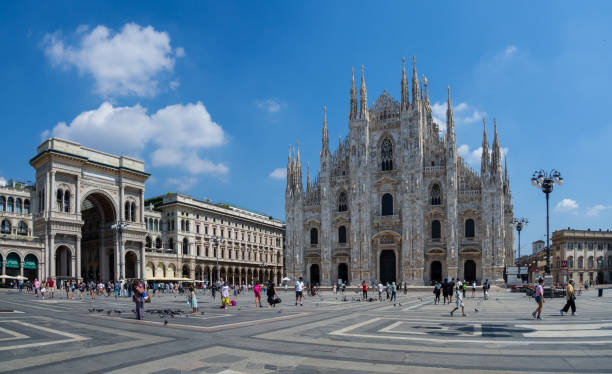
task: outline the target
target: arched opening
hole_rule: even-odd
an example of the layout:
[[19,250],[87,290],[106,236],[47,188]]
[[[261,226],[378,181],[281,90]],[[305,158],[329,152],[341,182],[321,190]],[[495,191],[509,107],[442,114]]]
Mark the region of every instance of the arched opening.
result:
[[0,226],[0,233],[3,234],[11,234],[11,225],[9,221],[7,220],[3,220]]
[[315,228],[311,228],[310,233],[310,240],[311,246],[316,246],[318,243],[318,230]]
[[174,264],[170,264],[166,272],[167,278],[176,278],[176,268]]
[[125,258],[125,277],[128,279],[133,279],[137,278],[137,258],[136,254],[132,251],[130,251],[126,253]]
[[1,196],[0,197],[0,212],[1,212],[5,211],[6,201],[5,197]]
[[184,238],[182,244],[182,252],[184,255],[188,255],[189,253],[189,243],[187,238]]
[[471,260],[466,260],[464,264],[464,279],[468,282],[472,282],[476,280],[476,265],[475,261]]
[[344,283],[348,282],[348,267],[346,263],[340,263],[338,266],[338,278],[339,282]]
[[158,250],[159,249],[162,247],[162,242],[160,237],[157,237],[155,241],[155,246]]
[[347,211],[347,195],[344,191],[340,193],[338,199],[338,211],[341,212]]
[[190,279],[191,278],[190,274],[190,270],[188,265],[183,265],[182,270],[182,277]]
[[394,250],[383,250],[380,255],[380,280],[383,284],[395,282],[396,280],[396,258]]
[[320,278],[319,265],[317,264],[312,264],[310,267],[310,279],[311,285],[319,284],[320,282]]
[[29,254],[25,256],[24,261],[24,275],[28,280],[32,281],[36,278],[38,277],[38,261],[37,257],[33,254]]
[[15,213],[17,214],[21,214],[22,212],[22,200],[21,198],[17,198],[16,200],[15,209]]
[[69,213],[70,211],[70,204],[71,200],[70,199],[71,197],[69,189],[64,192],[64,202],[63,206],[64,212]]
[[17,235],[23,236],[27,236],[28,234],[28,228],[27,224],[23,221],[20,221],[18,224],[17,231]]
[[340,226],[338,229],[338,242],[341,243],[345,243],[347,242],[347,238],[346,227],[344,226]]
[[2,267],[4,259],[3,258],[2,254],[0,254],[0,275],[6,275],[3,272],[3,265]]
[[69,248],[65,246],[61,246],[56,249],[55,258],[55,275],[58,277],[67,278],[71,276],[71,267],[72,257],[71,252]]
[[155,277],[155,269],[153,264],[149,262],[149,263],[146,264],[145,269],[145,278],[148,279],[154,279]]
[[145,242],[145,247],[148,248],[152,248],[152,241],[151,237],[147,236],[146,235]]
[[431,281],[435,281],[442,282],[442,265],[440,261],[432,261],[430,265],[430,279]]
[[442,200],[442,196],[441,189],[439,184],[435,184],[431,187],[430,196],[430,201],[431,205],[441,205]]
[[29,199],[25,199],[24,202],[24,214],[30,214],[30,201]]
[[440,239],[441,237],[441,226],[440,221],[436,220],[433,220],[431,226],[431,238],[434,239]]
[[84,198],[81,204],[81,215],[83,222],[81,237],[81,275],[85,281],[94,280],[107,280],[114,279],[115,266],[114,265],[114,254],[117,237],[115,231],[111,229],[111,225],[116,222],[117,218],[115,208],[111,200],[104,194],[100,192],[94,192]]
[[381,207],[381,214],[382,216],[393,215],[393,198],[391,194],[387,193],[382,196]]
[[465,237],[468,238],[473,238],[475,235],[475,227],[474,220],[470,218],[465,221]]
[[166,271],[163,263],[159,263],[156,268],[155,273],[156,273],[158,278],[165,278],[166,276]]
[[12,252],[7,255],[6,263],[5,268],[6,266],[6,275],[11,276],[16,276],[20,275],[20,264],[21,260],[19,255],[16,253]]
[[384,171],[393,170],[393,146],[391,141],[389,138],[385,138],[381,145],[381,170]]
[[14,209],[14,199],[11,197],[10,196],[7,200],[7,207],[6,211],[9,213],[13,213]]

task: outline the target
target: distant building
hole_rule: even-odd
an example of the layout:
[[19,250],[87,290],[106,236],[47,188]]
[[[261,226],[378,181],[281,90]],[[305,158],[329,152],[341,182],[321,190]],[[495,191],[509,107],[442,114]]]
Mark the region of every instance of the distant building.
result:
[[551,250],[551,269],[553,276],[555,282],[562,283],[569,279],[573,279],[577,282],[581,283],[588,280],[592,283],[612,283],[612,232],[599,230],[593,231],[589,229],[585,230],[569,229],[560,230],[553,232]]
[[532,254],[536,254],[539,252],[544,250],[545,248],[545,241],[541,240],[537,240],[532,243]]

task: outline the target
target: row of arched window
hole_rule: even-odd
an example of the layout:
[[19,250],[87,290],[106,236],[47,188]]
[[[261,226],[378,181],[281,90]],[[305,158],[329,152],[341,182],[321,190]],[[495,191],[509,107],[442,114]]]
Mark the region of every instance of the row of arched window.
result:
[[148,218],[149,217],[145,218],[145,222],[146,226],[149,231],[161,231],[162,227],[159,220],[158,219]]
[[[338,243],[342,244],[347,243],[347,230],[345,226],[339,226],[338,229]],[[311,228],[310,233],[310,242],[311,246],[315,246],[318,245],[318,229],[316,228]]]
[[[0,234],[8,234],[8,235],[12,234],[12,226],[9,220],[3,220],[1,224],[0,225]],[[27,224],[23,221],[20,221],[18,224],[16,234],[22,236],[27,236],[28,234],[28,228]]]
[[[594,268],[596,264],[595,260],[593,256],[589,256],[587,260],[587,268]],[[584,258],[585,257],[581,256],[577,258],[577,268],[580,269],[584,268]],[[568,268],[574,268],[574,260],[573,256],[569,256],[567,260]],[[608,267],[612,267],[612,256],[608,258]],[[598,257],[597,260],[598,265],[601,262],[602,267],[603,265],[603,257]]]
[[9,213],[24,214],[30,214],[30,199],[25,199],[17,198],[15,199],[12,197],[5,198],[4,196],[0,196],[0,213],[5,211]]
[[137,222],[136,221],[136,206],[135,202],[126,201],[124,207],[125,208],[124,213],[125,221]]
[[59,212],[64,212],[68,213],[70,212],[71,204],[71,194],[69,190],[58,189],[56,195],[56,210]]

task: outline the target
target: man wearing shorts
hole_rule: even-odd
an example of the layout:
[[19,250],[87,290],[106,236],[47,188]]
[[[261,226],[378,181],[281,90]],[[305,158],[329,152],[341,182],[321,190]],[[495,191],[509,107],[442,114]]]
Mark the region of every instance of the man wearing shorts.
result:
[[54,298],[55,284],[55,283],[53,279],[54,278],[50,278],[47,283],[48,287],[48,291],[51,295],[52,300]]
[[466,315],[464,310],[464,306],[462,294],[462,285],[460,281],[459,281],[457,285],[455,293],[456,293],[456,307],[450,312],[451,318],[457,309],[461,308],[462,312],[462,314],[465,318]]
[[302,277],[300,277],[298,281],[297,281],[295,285],[296,295],[296,300],[295,305],[297,306],[298,300],[299,298],[300,306],[303,306],[302,299],[303,301],[303,290],[304,284],[302,280]]
[[544,280],[541,277],[538,281],[538,285],[536,286],[535,295],[535,299],[538,304],[538,306],[534,312],[532,314],[533,318],[537,318],[538,320],[542,320],[541,315],[543,307],[544,299],[543,291],[543,287],[542,285]]

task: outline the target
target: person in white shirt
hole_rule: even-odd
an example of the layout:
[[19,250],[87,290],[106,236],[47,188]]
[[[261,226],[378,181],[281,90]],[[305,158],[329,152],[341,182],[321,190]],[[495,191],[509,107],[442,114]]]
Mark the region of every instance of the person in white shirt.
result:
[[297,281],[295,285],[296,293],[296,300],[295,305],[297,306],[298,300],[299,298],[300,305],[303,306],[302,299],[303,301],[303,290],[304,284],[302,280],[304,278],[300,277],[298,281]]
[[377,286],[378,292],[378,298],[381,303],[382,301],[382,294],[384,287],[382,283],[380,281]]
[[462,283],[459,281],[457,284],[455,294],[456,292],[456,307],[450,312],[451,318],[457,309],[461,308],[462,312],[462,314],[465,318],[466,315],[464,310],[464,306],[462,292]]

